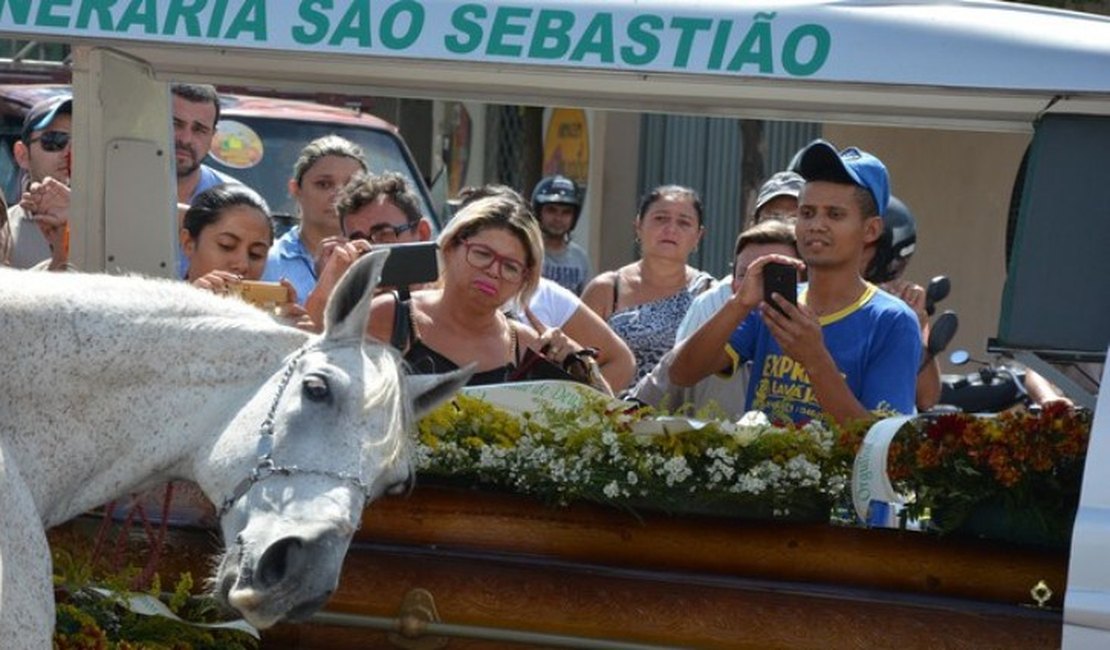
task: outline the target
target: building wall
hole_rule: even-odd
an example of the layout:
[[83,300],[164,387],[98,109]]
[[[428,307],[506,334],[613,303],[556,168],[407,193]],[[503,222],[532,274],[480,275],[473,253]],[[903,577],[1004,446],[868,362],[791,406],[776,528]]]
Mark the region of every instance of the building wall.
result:
[[640,150],[640,113],[610,112],[606,116],[604,133],[593,142],[602,142],[605,152],[601,166],[591,165],[591,175],[596,167],[600,168],[601,182],[590,181],[594,200],[600,201],[600,211],[591,213],[591,226],[597,234],[590,251],[598,271],[615,269],[633,260],[634,223],[637,204],[638,178]]
[[940,307],[957,311],[961,327],[950,349],[965,348],[978,358],[986,357],[986,340],[996,335],[1005,273],[1005,230],[1012,184],[1030,135],[977,133],[924,129],[868,127],[828,124],[824,128],[824,137],[841,147],[854,145],[878,155],[887,165],[892,179],[892,193],[902,199],[914,214],[918,229],[917,250],[906,276],[923,285],[934,275],[946,275],[952,280],[952,292]]

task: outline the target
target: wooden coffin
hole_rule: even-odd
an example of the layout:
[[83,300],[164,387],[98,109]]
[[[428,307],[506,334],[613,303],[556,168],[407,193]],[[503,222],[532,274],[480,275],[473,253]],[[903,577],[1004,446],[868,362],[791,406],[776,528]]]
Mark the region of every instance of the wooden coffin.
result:
[[[487,491],[422,486],[409,496],[380,500],[367,511],[347,559],[340,588],[327,611],[384,618],[399,617],[407,594],[420,589],[430,594],[442,623],[483,629],[514,630],[582,639],[582,647],[597,647],[602,639],[672,647],[723,648],[934,647],[1059,647],[1067,554],[927,536],[909,531],[877,530],[643,513],[633,514],[601,506],[548,507],[531,498]],[[336,625],[286,626],[267,635],[267,647],[340,649],[390,646],[382,633]],[[446,648],[519,647],[502,640],[481,642],[454,637]],[[1037,609],[1030,591],[1041,580],[1056,594],[1045,604],[1055,609]],[[357,617],[341,622],[359,625]]]
[[[666,647],[703,648],[1055,648],[1060,646],[1067,553],[931,536],[909,531],[877,530],[642,512],[636,514],[601,506],[550,507],[526,496],[423,484],[408,496],[383,498],[368,509],[345,562],[340,588],[322,613],[307,623],[283,625],[264,633],[262,648],[536,648],[540,647],[627,648]],[[165,561],[172,566],[175,558],[195,558],[196,548],[215,551],[215,537],[209,529],[175,529]],[[1054,593],[1038,608],[1030,591],[1041,581]]]

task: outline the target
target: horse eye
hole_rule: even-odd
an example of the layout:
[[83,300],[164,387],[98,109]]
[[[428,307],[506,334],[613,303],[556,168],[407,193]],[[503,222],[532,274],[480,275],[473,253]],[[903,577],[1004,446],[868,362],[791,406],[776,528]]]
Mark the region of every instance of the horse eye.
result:
[[316,401],[321,401],[327,399],[330,392],[328,384],[325,378],[319,375],[309,375],[303,381],[303,387],[305,395],[311,400]]

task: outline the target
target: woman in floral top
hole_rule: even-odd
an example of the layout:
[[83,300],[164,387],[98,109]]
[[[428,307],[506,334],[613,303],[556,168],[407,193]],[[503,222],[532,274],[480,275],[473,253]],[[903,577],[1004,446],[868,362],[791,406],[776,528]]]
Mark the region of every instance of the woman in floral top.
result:
[[688,265],[688,259],[703,234],[703,210],[700,198],[692,188],[674,185],[656,187],[641,200],[634,227],[642,258],[628,265],[599,275],[584,290],[582,300],[603,318],[628,345],[636,356],[637,374],[633,384],[649,372],[674,345],[676,331],[694,297],[712,284],[713,277]]

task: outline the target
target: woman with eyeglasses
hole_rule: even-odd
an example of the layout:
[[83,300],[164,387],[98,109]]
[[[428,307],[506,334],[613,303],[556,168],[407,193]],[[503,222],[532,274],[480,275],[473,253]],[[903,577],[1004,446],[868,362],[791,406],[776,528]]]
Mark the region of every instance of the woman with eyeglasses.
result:
[[303,148],[293,167],[293,176],[289,181],[289,192],[297,201],[300,222],[275,242],[269,251],[264,280],[270,281],[289,280],[296,289],[299,302],[303,303],[316,284],[320,269],[324,266],[319,262],[325,253],[341,236],[335,205],[336,196],[353,176],[368,169],[363,151],[358,145],[337,135],[327,135],[312,141]]
[[[374,299],[368,332],[379,340],[389,342],[401,352],[415,374],[440,373],[473,364],[477,370],[470,380],[471,385],[501,383],[514,380],[527,348],[537,349],[542,345],[540,337],[530,326],[507,317],[500,308],[511,299],[518,298],[525,305],[540,280],[543,250],[542,236],[536,223],[525,208],[508,199],[490,197],[467,205],[451,220],[438,239],[441,257],[439,285],[435,288],[413,292],[409,301],[399,300],[396,294],[381,294]],[[574,351],[567,347],[562,357]]]

